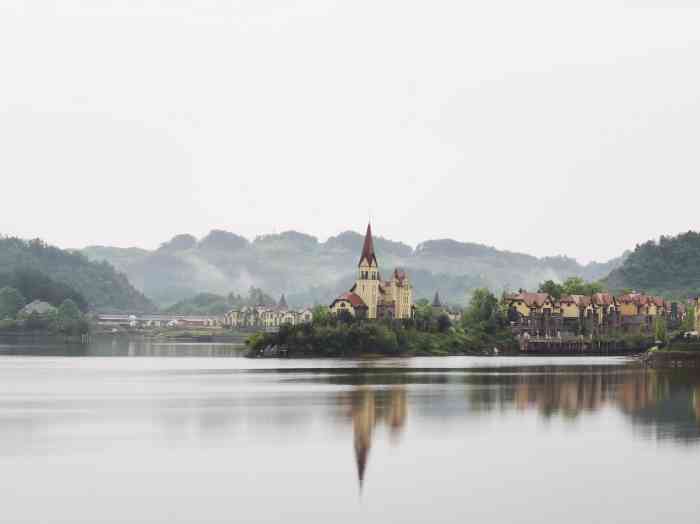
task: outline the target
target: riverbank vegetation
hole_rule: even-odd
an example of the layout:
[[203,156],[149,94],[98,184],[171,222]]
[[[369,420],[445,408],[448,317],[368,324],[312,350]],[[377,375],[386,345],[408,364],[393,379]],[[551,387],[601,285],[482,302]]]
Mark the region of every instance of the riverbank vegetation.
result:
[[88,333],[90,329],[89,323],[75,301],[70,298],[64,299],[57,308],[45,302],[40,307],[32,308],[33,303],[25,309],[26,299],[18,289],[6,286],[0,289],[0,333],[43,333],[76,336]]
[[0,287],[9,286],[19,289],[28,300],[41,299],[57,305],[68,297],[84,309],[84,304],[93,309],[148,312],[156,309],[153,303],[131,285],[126,276],[118,272],[107,262],[93,262],[80,253],[51,246],[39,239],[25,240],[13,237],[0,237]]
[[510,330],[504,313],[496,297],[485,289],[475,290],[470,304],[460,319],[454,321],[439,308],[433,308],[427,300],[419,301],[416,305],[415,318],[403,320],[380,320],[372,321],[357,319],[349,314],[333,316],[323,307],[315,308],[313,322],[309,324],[281,327],[278,333],[257,333],[247,340],[251,356],[258,356],[267,348],[273,347],[286,350],[288,356],[323,357],[344,357],[362,355],[398,356],[403,355],[454,355],[492,352],[495,347],[500,351],[517,351],[517,342]]
[[246,297],[239,294],[230,293],[226,296],[212,293],[200,293],[192,297],[182,300],[170,307],[164,310],[166,314],[187,315],[223,315],[232,309],[248,306],[259,306],[261,305],[271,307],[277,304],[273,297],[258,288],[251,286]]

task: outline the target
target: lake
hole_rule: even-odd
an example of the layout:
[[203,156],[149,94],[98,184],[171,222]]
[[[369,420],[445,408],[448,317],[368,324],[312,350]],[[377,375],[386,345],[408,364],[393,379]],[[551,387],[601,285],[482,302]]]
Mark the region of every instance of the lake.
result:
[[695,372],[642,370],[631,359],[612,357],[465,357],[359,360],[253,360],[242,358],[241,347],[223,344],[161,344],[116,340],[84,346],[0,341],[0,516],[7,523],[183,522],[188,523],[251,522],[349,523],[512,522],[554,523],[629,522],[697,522],[700,506],[697,483],[700,472],[700,376]]

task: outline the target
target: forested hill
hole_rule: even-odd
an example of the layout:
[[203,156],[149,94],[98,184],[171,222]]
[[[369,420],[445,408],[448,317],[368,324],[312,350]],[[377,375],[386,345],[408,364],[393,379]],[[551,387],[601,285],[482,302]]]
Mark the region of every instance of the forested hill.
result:
[[[322,242],[315,237],[294,231],[258,237],[252,241],[231,232],[214,230],[201,240],[187,234],[178,235],[152,251],[135,248],[125,249],[103,246],[86,247],[82,252],[92,260],[106,260],[126,274],[134,285],[161,306],[169,306],[203,292],[225,295],[231,292],[246,293],[251,286],[263,289],[277,298],[284,292],[291,307],[328,302],[340,292],[349,289],[356,276],[356,266],[363,240],[363,235],[348,231]],[[395,266],[408,270],[417,298],[432,298],[437,290],[447,303],[466,303],[469,292],[480,287],[488,287],[495,292],[505,289],[534,288],[541,282],[548,280],[563,280],[574,275],[593,281],[605,277],[620,263],[619,258],[603,264],[581,265],[566,256],[539,258],[524,254],[498,250],[492,247],[447,239],[426,241],[415,249],[401,242],[375,237],[375,246],[383,276],[387,279]]]
[[[122,311],[154,311],[155,305],[139,291],[132,286],[126,276],[116,271],[112,265],[105,261],[98,262],[89,260],[82,254],[50,246],[38,239],[29,241],[10,237],[0,237],[0,276],[4,276],[10,283],[24,272],[29,271],[46,276],[48,284],[52,281],[68,286],[63,292],[67,296],[71,296],[68,289],[72,289],[87,302],[87,306],[92,309]],[[45,300],[50,300],[50,296],[42,297],[36,296]],[[56,288],[47,284],[46,289]]]
[[689,296],[700,295],[700,233],[691,231],[674,237],[663,236],[657,241],[650,241],[640,245],[627,257],[622,266],[612,272],[606,280],[608,287],[613,290],[634,289],[665,296],[671,298],[685,298]]

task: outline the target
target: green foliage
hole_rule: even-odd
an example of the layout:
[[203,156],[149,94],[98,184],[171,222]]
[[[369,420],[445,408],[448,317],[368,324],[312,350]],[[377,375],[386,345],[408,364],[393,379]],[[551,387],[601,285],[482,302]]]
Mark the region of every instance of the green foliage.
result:
[[654,326],[655,340],[657,341],[666,342],[668,337],[667,334],[667,324],[666,319],[660,317],[656,317]]
[[429,331],[434,321],[434,310],[429,300],[425,299],[420,299],[414,304],[415,308],[414,318],[415,324],[418,328],[424,331]]
[[25,297],[15,288],[9,287],[3,287],[0,291],[0,320],[9,319],[15,319],[19,311],[26,303]]
[[[31,296],[49,301],[56,301],[68,298],[79,304],[87,303],[91,308],[151,312],[155,307],[145,296],[132,287],[125,275],[118,273],[112,266],[105,262],[91,262],[82,254],[50,246],[39,239],[27,241],[16,238],[6,237],[0,239],[0,274],[9,275],[16,274],[28,276],[22,280],[31,290]],[[48,297],[35,296],[48,293]],[[56,283],[64,285],[59,288]]]
[[604,292],[605,286],[600,282],[585,282],[582,278],[576,277],[569,277],[561,285],[551,280],[543,282],[538,288],[538,292],[548,294],[554,298],[559,300],[562,296],[569,295],[579,295],[590,296],[596,293]]
[[684,320],[682,327],[683,331],[690,332],[695,331],[696,327],[695,323],[696,315],[696,308],[695,304],[688,307],[686,314],[686,318]]
[[617,291],[624,288],[633,289],[642,289],[649,293],[659,294],[671,298],[682,298],[700,294],[700,238],[700,233],[691,231],[674,237],[663,236],[657,241],[650,241],[640,245],[627,257],[622,267],[612,272],[606,280],[608,287]]
[[213,315],[222,315],[234,308],[262,305],[269,306],[275,305],[275,301],[271,296],[260,289],[252,286],[246,299],[237,294],[231,293],[227,296],[220,295],[212,293],[200,293],[190,298],[183,300],[168,308],[164,311],[171,314],[186,315],[200,315],[204,316]]
[[330,312],[328,308],[320,305],[313,308],[312,313],[313,317],[313,323],[319,325],[324,325],[328,323],[330,319]]
[[489,335],[496,335],[507,328],[508,323],[504,311],[502,310],[498,300],[487,288],[478,289],[473,293],[471,301],[463,316],[462,325],[466,330]]
[[76,303],[70,299],[67,299],[62,302],[57,311],[56,316],[56,328],[61,333],[69,335],[80,335],[89,331],[89,324],[83,319],[82,314]]
[[57,306],[65,299],[69,298],[76,302],[81,310],[85,311],[88,305],[86,300],[83,296],[68,285],[64,283],[55,281],[39,270],[31,268],[18,268],[11,272],[0,274],[0,287],[5,286],[15,287],[25,298],[27,303],[37,300],[41,300]]

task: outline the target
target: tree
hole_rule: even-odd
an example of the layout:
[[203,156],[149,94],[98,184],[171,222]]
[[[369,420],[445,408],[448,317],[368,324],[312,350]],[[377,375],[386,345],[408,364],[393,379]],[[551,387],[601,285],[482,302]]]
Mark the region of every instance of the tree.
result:
[[56,314],[56,322],[58,330],[62,333],[67,334],[78,335],[89,331],[89,326],[85,320],[82,317],[80,310],[74,301],[70,299],[66,299],[60,305]]
[[14,319],[19,311],[26,303],[24,296],[16,289],[12,287],[3,287],[0,291],[0,320],[9,318]]
[[434,311],[430,303],[427,299],[420,299],[415,304],[415,311],[414,316],[416,325],[420,330],[429,331],[433,321]]
[[582,278],[576,277],[567,278],[562,285],[563,294],[568,295],[581,295],[590,296],[596,293],[602,292],[604,288],[602,284],[598,282],[593,282],[587,283]]
[[465,313],[465,318],[472,324],[488,321],[493,316],[493,311],[499,308],[498,301],[496,297],[486,288],[481,288],[474,291],[469,305]]
[[60,321],[74,320],[78,320],[81,318],[81,314],[80,310],[75,302],[71,299],[65,299],[61,304],[58,309],[57,314],[57,319]]
[[696,330],[696,324],[695,326],[696,318],[696,306],[692,305],[688,307],[686,312],[686,316],[684,320],[682,329],[687,332],[691,332]]
[[330,319],[330,312],[328,308],[322,305],[318,305],[313,308],[312,313],[313,323],[321,325],[327,324]]
[[452,327],[452,323],[448,315],[443,313],[438,316],[437,321],[437,328],[440,333],[446,333]]
[[555,299],[560,299],[564,292],[562,285],[558,284],[551,280],[547,280],[539,286],[538,291],[540,293],[546,293]]
[[667,331],[666,320],[661,317],[656,317],[655,324],[655,340],[661,342],[667,342]]
[[604,291],[604,286],[599,282],[593,282],[589,283],[578,277],[570,277],[565,280],[563,284],[559,284],[551,280],[541,283],[537,291],[541,293],[546,293],[556,300],[560,299],[563,295],[580,295],[589,296]]

